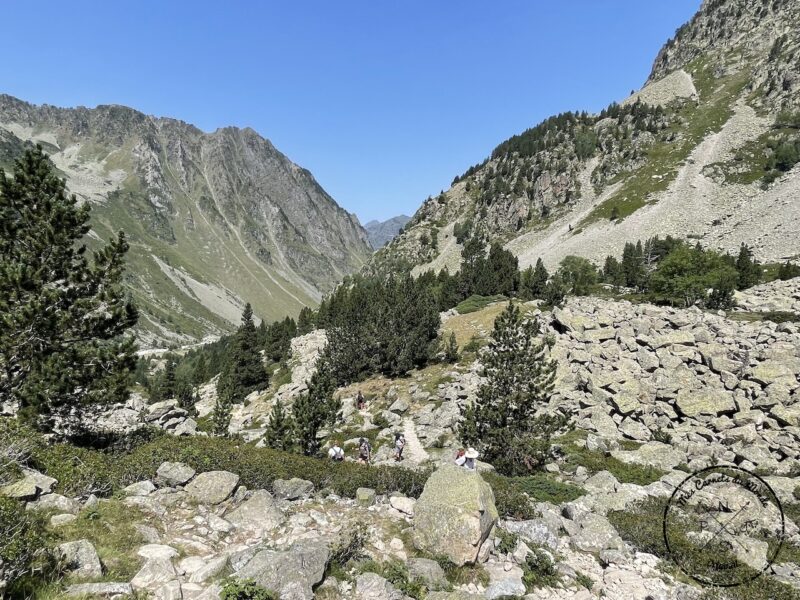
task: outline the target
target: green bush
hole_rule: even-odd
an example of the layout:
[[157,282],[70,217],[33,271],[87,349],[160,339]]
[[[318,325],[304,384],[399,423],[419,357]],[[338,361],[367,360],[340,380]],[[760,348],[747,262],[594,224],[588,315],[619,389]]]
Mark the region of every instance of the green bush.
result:
[[522,520],[530,519],[534,518],[538,515],[532,504],[531,499],[514,481],[514,480],[495,473],[483,473],[482,476],[488,482],[492,488],[494,493],[496,507],[500,515],[505,517]]
[[574,500],[585,494],[585,490],[575,485],[558,481],[548,474],[542,473],[529,476],[510,478],[509,480],[511,484],[521,491],[528,494],[534,501],[558,504]]
[[60,492],[79,496],[91,492],[106,495],[131,483],[153,477],[160,464],[167,461],[185,462],[198,471],[225,470],[240,474],[242,484],[252,489],[269,489],[275,479],[303,478],[311,481],[317,489],[328,488],[343,496],[354,497],[358,487],[371,487],[379,493],[398,491],[412,497],[418,497],[430,472],[383,466],[368,466],[347,462],[334,464],[327,461],[266,448],[259,448],[229,439],[204,437],[182,438],[167,436],[139,447],[127,454],[110,454],[78,448],[67,444],[36,447],[31,456],[32,466],[58,479]]
[[565,453],[565,461],[567,465],[578,466],[584,466],[589,472],[594,473],[605,470],[614,475],[620,483],[630,483],[645,486],[660,479],[666,473],[654,467],[632,463],[626,463],[602,452],[589,450],[584,447],[580,447],[574,444],[567,444],[562,448]]
[[220,595],[221,600],[276,600],[278,597],[271,592],[249,579],[245,580],[241,580],[231,579],[224,583]]
[[35,566],[46,558],[44,551],[46,540],[43,524],[36,516],[26,511],[21,503],[12,499],[0,495],[0,562],[4,572],[4,576],[9,583],[9,588],[13,590],[18,580],[35,570]]
[[554,562],[549,554],[541,548],[534,547],[528,555],[523,566],[523,581],[528,591],[543,587],[554,587],[560,582],[560,576],[556,570]]
[[508,299],[502,295],[485,296],[473,295],[461,302],[455,307],[456,311],[460,314],[467,314],[481,310],[491,304]]
[[496,547],[497,551],[502,554],[508,554],[513,553],[516,548],[519,541],[519,536],[516,534],[497,527],[495,531],[499,542]]

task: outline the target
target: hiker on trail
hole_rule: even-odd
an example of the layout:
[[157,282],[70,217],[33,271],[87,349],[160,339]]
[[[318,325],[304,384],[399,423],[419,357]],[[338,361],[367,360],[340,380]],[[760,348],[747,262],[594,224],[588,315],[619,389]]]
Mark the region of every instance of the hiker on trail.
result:
[[403,433],[395,433],[395,446],[394,455],[395,461],[399,461],[404,460],[402,456],[406,441]]
[[358,462],[364,464],[369,464],[371,460],[371,447],[368,440],[362,437],[359,441],[358,456]]
[[339,446],[338,442],[334,442],[333,446],[329,449],[328,454],[330,459],[336,462],[343,462],[345,457],[344,450]]
[[476,470],[476,460],[479,455],[478,451],[470,447],[465,453],[465,457],[464,468],[471,470]]
[[362,390],[358,390],[356,401],[358,411],[363,410],[366,408],[366,401],[361,391]]
[[466,461],[465,450],[464,448],[460,448],[457,452],[454,461],[457,466],[464,466],[464,465]]

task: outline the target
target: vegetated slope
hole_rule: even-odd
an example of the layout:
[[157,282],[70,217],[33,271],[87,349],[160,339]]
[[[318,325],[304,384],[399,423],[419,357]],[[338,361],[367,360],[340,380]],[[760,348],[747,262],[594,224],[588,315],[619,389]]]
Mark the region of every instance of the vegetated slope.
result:
[[372,220],[365,224],[364,227],[367,232],[370,244],[376,250],[384,246],[397,236],[412,217],[405,215],[399,215],[384,221]]
[[92,237],[106,239],[117,230],[124,229],[130,241],[128,284],[142,313],[138,334],[145,344],[184,343],[231,330],[238,322],[244,302],[251,302],[258,317],[270,320],[296,314],[302,306],[314,305],[340,278],[361,268],[371,251],[357,218],[339,207],[307,170],[295,165],[252,129],[222,128],[209,134],[178,120],[151,117],[124,106],[67,109],[32,105],[3,94],[0,98],[0,166],[8,167],[26,144],[40,143],[66,178],[70,191],[93,205]]
[[461,240],[476,233],[502,242],[527,266],[541,257],[549,268],[571,253],[599,261],[609,254],[620,254],[625,243],[657,235],[691,237],[712,248],[735,251],[743,241],[751,246],[759,259],[776,261],[799,256],[800,204],[797,200],[800,185],[800,113],[800,4],[786,0],[707,0],[692,21],[680,28],[659,54],[646,86],[619,105],[612,104],[600,114],[563,113],[501,143],[486,160],[456,178],[448,191],[426,200],[399,237],[375,255],[369,265],[372,272],[414,266],[416,271],[459,268]]

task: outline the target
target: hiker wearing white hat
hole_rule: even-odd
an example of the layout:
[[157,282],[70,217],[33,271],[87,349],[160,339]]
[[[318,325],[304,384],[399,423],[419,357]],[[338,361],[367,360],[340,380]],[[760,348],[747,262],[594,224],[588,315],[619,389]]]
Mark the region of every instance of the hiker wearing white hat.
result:
[[464,455],[465,460],[463,467],[469,470],[476,470],[476,460],[479,456],[478,451],[471,447],[466,450]]

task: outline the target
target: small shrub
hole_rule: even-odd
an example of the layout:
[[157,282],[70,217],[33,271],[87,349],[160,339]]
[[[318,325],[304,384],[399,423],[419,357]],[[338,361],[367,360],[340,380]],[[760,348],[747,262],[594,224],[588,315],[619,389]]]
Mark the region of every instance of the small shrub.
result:
[[379,414],[374,415],[372,419],[373,424],[380,430],[382,430],[390,427],[390,424],[388,420],[382,413],[377,413]]
[[534,518],[538,515],[529,497],[519,486],[514,484],[513,480],[495,473],[483,473],[483,478],[489,483],[493,490],[495,497],[496,508],[501,516],[514,519],[525,520]]
[[277,596],[271,592],[259,585],[254,581],[249,579],[245,580],[230,579],[223,584],[220,596],[221,600],[277,600]]
[[499,295],[487,296],[473,295],[458,304],[455,308],[458,313],[462,315],[476,312],[494,303],[503,301],[507,299],[504,295]]
[[654,441],[656,441],[667,444],[672,444],[672,436],[668,431],[658,428],[652,432],[652,437]]
[[666,473],[654,467],[632,463],[625,463],[611,456],[599,451],[594,451],[572,444],[565,444],[562,450],[566,453],[565,460],[568,465],[583,466],[592,473],[596,473],[605,470],[613,474],[620,483],[633,483],[637,485],[645,486],[660,479]]
[[575,578],[576,583],[582,587],[590,591],[593,589],[594,582],[591,578],[582,572],[578,571]]
[[483,345],[483,342],[479,336],[473,335],[469,341],[463,348],[464,352],[477,353]]
[[345,567],[349,562],[361,559],[364,554],[363,550],[367,540],[367,533],[366,528],[362,523],[353,529],[345,532],[331,551],[330,566]]
[[568,483],[561,482],[555,479],[551,476],[543,473],[539,473],[531,476],[510,478],[510,483],[521,491],[529,495],[533,500],[541,502],[548,502],[554,504],[559,504],[577,499],[585,494],[585,490],[578,486]]
[[497,551],[502,554],[508,554],[513,553],[517,546],[519,541],[519,536],[516,534],[497,527],[495,530],[499,542],[496,546]]
[[549,554],[541,548],[536,547],[531,549],[523,566],[523,581],[528,591],[543,587],[553,587],[558,584],[560,578],[555,568],[554,562]]
[[43,563],[46,558],[45,548],[46,540],[43,524],[36,516],[25,510],[22,504],[15,500],[0,496],[0,564],[11,589],[16,585],[18,580],[35,571],[38,563]]

